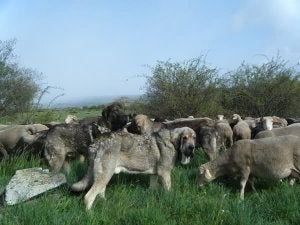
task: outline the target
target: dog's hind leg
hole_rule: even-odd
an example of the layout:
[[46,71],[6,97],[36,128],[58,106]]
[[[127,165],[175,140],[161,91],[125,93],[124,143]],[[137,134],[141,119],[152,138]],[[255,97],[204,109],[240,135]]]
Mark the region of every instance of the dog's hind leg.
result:
[[2,144],[0,142],[0,153],[2,153],[4,159],[7,159],[8,158],[8,154],[6,150]]
[[116,157],[115,157],[110,154],[103,155],[102,159],[97,158],[95,159],[93,171],[94,175],[94,182],[92,186],[85,196],[84,198],[84,202],[86,207],[86,209],[90,209],[95,199],[98,194],[103,198],[105,198],[105,190],[108,183],[113,175],[115,171],[117,161]]
[[85,175],[79,182],[75,183],[71,186],[71,190],[76,192],[83,191],[87,188],[92,185],[93,175],[94,165],[94,161],[96,154],[96,152],[94,151],[89,151],[88,166],[87,172]]
[[156,175],[150,175],[150,182],[149,189],[151,190],[156,189],[158,182],[158,176]]
[[87,172],[83,178],[79,181],[75,183],[71,186],[71,190],[73,191],[80,192],[78,191],[83,191],[89,187],[89,185],[90,187],[92,182],[93,176],[93,164],[89,164]]

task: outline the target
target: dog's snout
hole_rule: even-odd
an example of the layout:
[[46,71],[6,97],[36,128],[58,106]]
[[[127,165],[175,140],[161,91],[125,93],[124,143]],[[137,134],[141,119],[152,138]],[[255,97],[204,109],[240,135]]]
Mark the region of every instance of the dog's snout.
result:
[[188,148],[191,152],[192,151],[195,149],[195,146],[191,144],[191,145],[188,146]]
[[194,153],[195,146],[191,144],[189,145],[188,146],[184,154],[189,157],[193,157]]

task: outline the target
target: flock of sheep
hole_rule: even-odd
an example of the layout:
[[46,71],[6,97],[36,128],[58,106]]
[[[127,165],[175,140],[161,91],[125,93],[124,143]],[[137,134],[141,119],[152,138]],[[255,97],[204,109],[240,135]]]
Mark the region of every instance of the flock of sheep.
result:
[[102,112],[102,116],[97,116],[83,119],[79,121],[73,116],[68,116],[64,124],[0,125],[0,157],[4,160],[19,151],[25,144],[31,144],[31,151],[35,150],[45,158],[53,171],[58,171],[63,167],[67,173],[70,168],[67,159],[72,155],[78,156],[82,159],[88,157],[90,146],[106,133],[121,132],[127,132],[150,137],[163,130],[172,130],[182,127],[187,127],[195,132],[196,138],[195,143],[202,147],[208,158],[208,162],[198,167],[197,178],[198,184],[202,185],[224,175],[240,178],[240,196],[243,200],[245,187],[248,180],[255,191],[254,183],[252,177],[257,177],[280,180],[286,178],[290,179],[291,183],[296,179],[300,179],[300,124],[298,120],[289,125],[286,119],[273,116],[268,116],[260,118],[248,118],[242,119],[237,113],[227,120],[220,114],[216,120],[207,117],[199,118],[182,118],[169,121],[153,120],[142,114],[137,115],[129,120],[120,103],[113,103],[105,108]]

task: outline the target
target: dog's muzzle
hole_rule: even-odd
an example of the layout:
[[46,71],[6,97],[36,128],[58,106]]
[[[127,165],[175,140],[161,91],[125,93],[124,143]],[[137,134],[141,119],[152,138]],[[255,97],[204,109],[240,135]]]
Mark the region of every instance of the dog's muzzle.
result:
[[185,151],[184,150],[184,155],[187,157],[193,157],[194,156],[194,152],[195,146],[193,145],[189,145]]

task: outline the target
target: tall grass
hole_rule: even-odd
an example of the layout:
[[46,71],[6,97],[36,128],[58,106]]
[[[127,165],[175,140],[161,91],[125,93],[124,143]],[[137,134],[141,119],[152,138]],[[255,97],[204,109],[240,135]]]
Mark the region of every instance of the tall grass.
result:
[[[91,210],[86,211],[83,202],[84,193],[71,193],[68,186],[82,177],[87,167],[76,162],[72,163],[72,171],[67,177],[68,184],[47,192],[26,202],[11,206],[4,204],[0,209],[0,224],[11,224],[38,225],[49,224],[53,225],[100,224],[107,225],[114,224],[118,225],[151,224],[168,224],[172,225],[185,224],[201,224],[210,225],[226,224],[230,225],[277,224],[300,224],[300,212],[299,207],[300,185],[296,183],[292,188],[287,182],[271,182],[263,180],[256,180],[258,192],[254,193],[250,188],[246,190],[244,202],[239,199],[239,186],[238,181],[228,178],[218,179],[200,188],[196,184],[195,179],[196,167],[207,160],[199,149],[191,164],[187,166],[176,166],[172,172],[172,190],[167,192],[161,187],[154,191],[148,190],[148,175],[131,175],[125,174],[115,175],[106,188],[106,200],[97,197]],[[0,162],[0,186],[3,190],[16,169],[40,166],[40,159],[22,155],[10,160]]]

